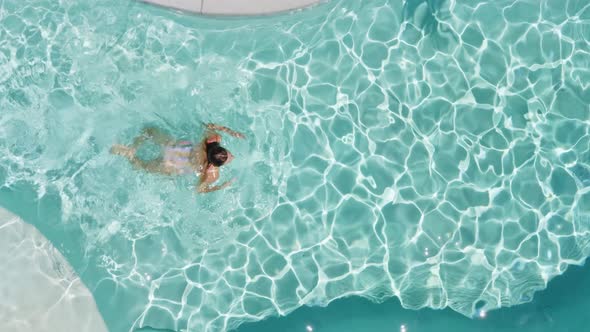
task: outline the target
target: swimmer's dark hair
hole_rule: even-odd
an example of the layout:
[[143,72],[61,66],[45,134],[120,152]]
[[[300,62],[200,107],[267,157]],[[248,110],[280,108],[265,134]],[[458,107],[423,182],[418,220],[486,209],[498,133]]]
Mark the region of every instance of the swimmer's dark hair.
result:
[[217,167],[222,166],[227,161],[228,157],[228,153],[226,149],[220,146],[218,142],[215,142],[207,144],[207,158],[209,163]]

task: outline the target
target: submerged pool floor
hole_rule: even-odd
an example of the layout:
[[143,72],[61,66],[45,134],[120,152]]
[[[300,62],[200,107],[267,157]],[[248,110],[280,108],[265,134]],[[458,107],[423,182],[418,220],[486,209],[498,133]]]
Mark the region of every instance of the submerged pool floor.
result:
[[[47,0],[23,1],[7,0],[0,9],[0,205],[36,227],[59,250],[91,292],[110,332],[146,328],[208,332],[224,331],[307,306],[321,306],[343,297],[363,297],[379,301],[394,297],[407,309],[450,309],[467,318],[490,314],[493,309],[529,302],[553,278],[590,256],[590,44],[590,4],[585,0],[405,1],[398,0],[330,1],[305,11],[270,17],[232,20],[190,15],[135,1]],[[207,195],[195,195],[196,177],[169,177],[135,171],[126,160],[108,153],[113,144],[129,144],[145,125],[156,126],[178,139],[198,141],[203,133],[202,122],[215,122],[247,134],[247,141],[225,137],[223,143],[237,158],[220,172],[222,181],[236,177],[233,187]]]
[[2,282],[0,282],[0,331],[33,331],[42,332],[65,331],[94,332],[108,332],[91,294],[58,250],[33,227],[0,207],[0,269],[2,273]]

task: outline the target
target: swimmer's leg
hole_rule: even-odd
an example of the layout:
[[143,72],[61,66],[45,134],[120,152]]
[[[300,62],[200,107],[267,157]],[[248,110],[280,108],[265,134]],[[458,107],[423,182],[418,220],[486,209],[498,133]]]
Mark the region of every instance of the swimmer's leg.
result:
[[147,161],[141,159],[136,156],[136,149],[132,147],[116,144],[111,148],[110,152],[113,154],[120,155],[128,159],[128,160],[135,168],[142,169],[148,172],[155,173],[169,174],[170,173],[164,166],[161,158],[156,159]]
[[134,158],[135,158],[135,153],[136,149],[135,148],[119,144],[116,144],[111,147],[110,152],[112,154],[119,155],[124,157],[130,160]]
[[170,145],[174,142],[173,138],[162,132],[158,129],[154,127],[147,127],[143,129],[141,134],[133,139],[133,142],[129,148],[124,146],[120,145],[113,146],[114,150],[120,151],[122,153],[113,152],[113,149],[111,149],[111,153],[117,154],[124,155],[126,150],[130,148],[130,149],[137,150],[146,140],[151,139],[155,143],[164,146]]
[[135,168],[142,169],[148,172],[154,173],[158,173],[168,175],[170,174],[165,167],[163,167],[162,159],[160,158],[152,160],[146,161],[136,157],[130,160],[130,162]]
[[137,149],[146,141],[149,137],[143,134],[134,138],[133,142],[131,145],[132,148],[136,150]]
[[[174,138],[168,135],[157,128],[155,127],[145,127],[142,132],[142,135],[137,138],[142,137],[151,139],[155,143],[164,146],[171,145],[175,142]],[[134,143],[135,145],[135,140]]]

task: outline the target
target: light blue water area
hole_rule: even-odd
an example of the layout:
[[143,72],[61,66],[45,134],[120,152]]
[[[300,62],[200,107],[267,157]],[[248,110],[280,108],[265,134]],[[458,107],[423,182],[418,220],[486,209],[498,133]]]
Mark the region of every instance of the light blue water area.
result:
[[[211,332],[228,330],[245,322],[288,313],[303,306],[325,305],[337,298],[360,296],[377,301],[397,297],[404,308],[449,308],[467,317],[527,302],[555,276],[590,256],[590,5],[586,0],[408,1],[331,1],[308,11],[268,18],[227,20],[189,16],[133,1],[100,0],[5,0],[0,7],[0,204],[36,226],[59,248],[91,290],[111,331],[147,328]],[[194,194],[195,177],[168,177],[136,171],[122,158],[109,154],[112,143],[129,143],[145,125],[157,126],[180,139],[200,139],[201,121],[221,123],[247,134],[246,142],[226,137],[223,142],[236,156],[236,161],[222,170],[222,179],[239,178],[231,189],[203,196]]]

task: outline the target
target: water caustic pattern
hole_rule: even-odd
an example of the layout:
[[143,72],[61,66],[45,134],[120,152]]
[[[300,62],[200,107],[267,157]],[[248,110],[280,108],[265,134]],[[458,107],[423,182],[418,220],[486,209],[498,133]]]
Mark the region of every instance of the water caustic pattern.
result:
[[[110,330],[125,331],[149,327],[172,330],[221,331],[274,314],[286,314],[303,305],[324,305],[336,298],[356,295],[378,300],[397,295],[406,308],[449,307],[465,315],[525,302],[551,278],[590,255],[590,5],[587,1],[513,0],[481,1],[332,1],[313,10],[274,18],[223,21],[186,16],[131,1],[7,1],[0,8],[0,175],[6,188],[31,193],[40,221],[34,222],[61,250],[91,290]],[[140,173],[107,152],[113,142],[128,142],[147,122],[164,128],[176,136],[196,139],[199,120],[218,122],[248,133],[248,142],[228,142],[238,161],[222,177],[239,176],[235,188],[202,197],[193,195],[193,179],[175,179]]]

